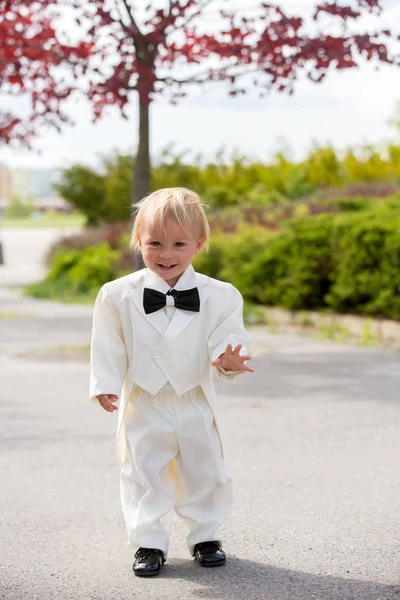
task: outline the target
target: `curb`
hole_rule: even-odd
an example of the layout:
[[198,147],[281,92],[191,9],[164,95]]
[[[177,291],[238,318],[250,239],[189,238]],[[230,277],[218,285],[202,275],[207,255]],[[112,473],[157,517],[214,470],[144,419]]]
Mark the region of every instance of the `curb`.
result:
[[314,311],[291,311],[279,308],[271,307],[259,306],[259,308],[265,316],[266,324],[270,326],[280,326],[303,331],[312,330],[325,330],[325,337],[342,338],[341,340],[353,338],[361,339],[368,343],[368,341],[380,343],[400,343],[400,322],[394,321],[387,319],[376,319],[369,317],[351,315],[329,314],[324,314]]

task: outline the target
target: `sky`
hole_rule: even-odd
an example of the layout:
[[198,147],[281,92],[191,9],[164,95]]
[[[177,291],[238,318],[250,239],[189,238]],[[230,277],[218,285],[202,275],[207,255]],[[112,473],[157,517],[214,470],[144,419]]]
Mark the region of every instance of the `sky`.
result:
[[[313,84],[306,79],[300,80],[292,97],[275,91],[261,100],[253,93],[237,98],[230,98],[223,89],[212,89],[206,94],[195,94],[175,106],[160,98],[151,104],[151,150],[154,161],[168,145],[189,158],[197,153],[211,159],[223,147],[227,154],[236,152],[256,160],[267,160],[277,151],[283,148],[290,150],[294,158],[302,158],[314,145],[332,144],[340,150],[365,144],[382,144],[389,140],[400,139],[400,133],[387,123],[400,99],[400,71],[398,67],[365,65],[358,70],[330,74],[322,84]],[[98,122],[93,125],[90,106],[83,100],[70,105],[69,109],[76,123],[75,127],[65,127],[61,134],[45,131],[36,139],[34,152],[0,147],[0,161],[12,168],[66,168],[77,162],[95,166],[99,164],[101,156],[116,152],[134,152],[137,144],[138,119],[136,101],[132,102],[128,112],[128,120],[122,119],[116,110],[111,110]],[[400,1],[387,0],[382,24],[400,23]],[[313,4],[312,0],[296,0],[296,12],[300,14]],[[294,0],[284,0],[280,3],[292,7]],[[373,24],[372,17],[367,17],[363,25]],[[243,4],[243,0],[229,0],[234,2]]]

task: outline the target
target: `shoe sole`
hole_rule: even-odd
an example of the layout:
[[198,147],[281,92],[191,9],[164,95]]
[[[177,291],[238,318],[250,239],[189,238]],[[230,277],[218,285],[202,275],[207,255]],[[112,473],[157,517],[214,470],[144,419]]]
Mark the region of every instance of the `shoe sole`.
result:
[[221,560],[223,561],[220,561],[212,563],[202,563],[198,561],[197,561],[200,565],[201,566],[206,568],[210,568],[222,566],[226,564],[226,560]]
[[140,577],[154,577],[159,575],[161,571],[152,572],[144,573],[146,572],[141,573],[133,571],[135,576]]

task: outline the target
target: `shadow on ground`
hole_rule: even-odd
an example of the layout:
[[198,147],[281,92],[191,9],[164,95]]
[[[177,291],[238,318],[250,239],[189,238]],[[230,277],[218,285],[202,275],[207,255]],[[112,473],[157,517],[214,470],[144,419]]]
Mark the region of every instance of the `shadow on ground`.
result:
[[192,584],[203,585],[202,589],[192,590],[193,597],[215,599],[220,598],[234,600],[388,600],[400,600],[400,585],[388,585],[332,576],[310,574],[277,567],[237,558],[230,558],[226,566],[222,568],[212,569],[205,569],[195,564],[191,561],[172,560],[167,563],[161,577],[170,579],[175,578],[184,579]]
[[391,352],[376,351],[375,350],[354,352],[354,350],[347,353],[343,352],[337,355],[309,355],[303,353],[298,356],[280,354],[254,358],[251,365],[255,370],[254,374],[237,377],[233,384],[218,381],[216,388],[220,396],[243,397],[248,395],[249,380],[251,376],[251,394],[253,399],[319,398],[329,392],[331,397],[352,401],[360,399],[399,403],[398,389],[400,382],[400,373],[398,367],[398,355]]

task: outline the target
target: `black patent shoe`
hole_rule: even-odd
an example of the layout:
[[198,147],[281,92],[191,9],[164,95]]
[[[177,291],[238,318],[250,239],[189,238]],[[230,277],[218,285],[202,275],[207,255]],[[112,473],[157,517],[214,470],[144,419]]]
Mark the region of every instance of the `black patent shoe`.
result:
[[139,548],[135,554],[135,560],[133,564],[133,571],[136,576],[147,577],[157,576],[160,572],[162,567],[165,562],[164,556],[162,551],[158,549]]
[[196,544],[194,548],[194,556],[197,561],[201,566],[208,567],[215,567],[224,565],[226,561],[226,556],[224,551],[221,547],[220,543],[216,541],[209,541]]

